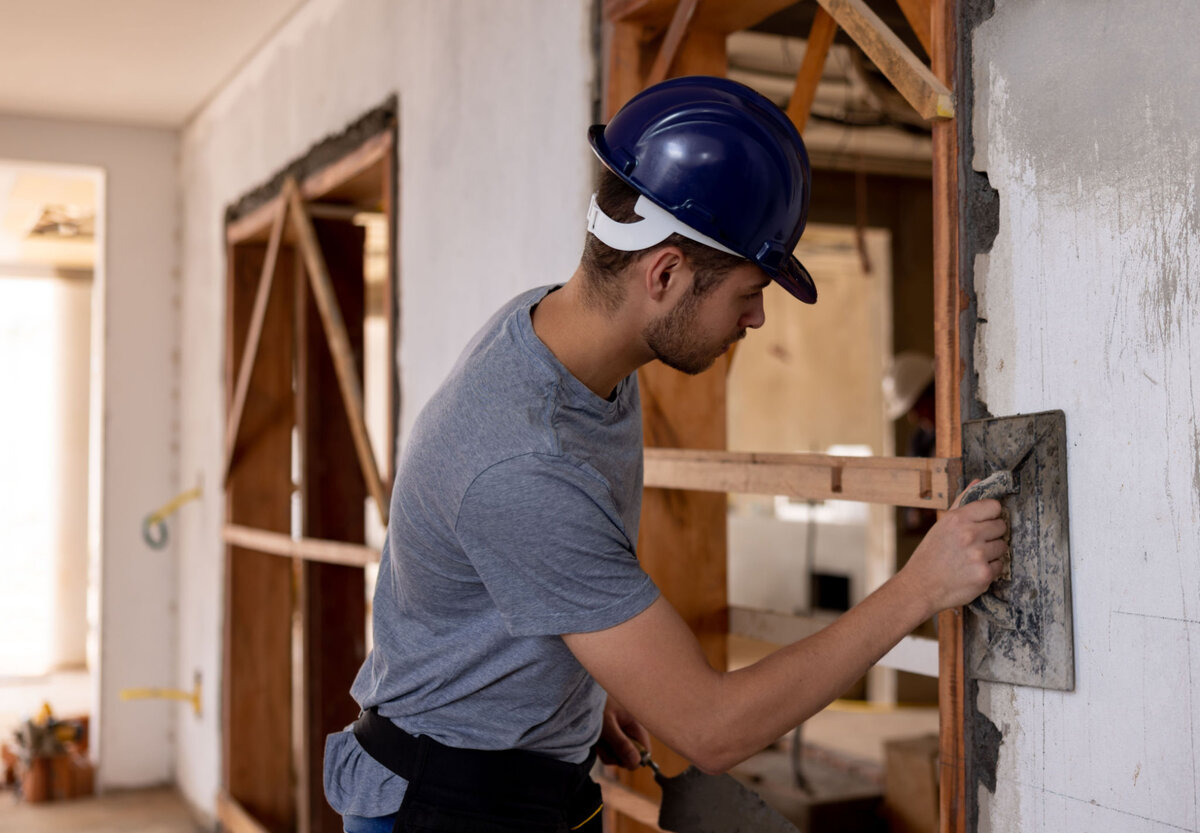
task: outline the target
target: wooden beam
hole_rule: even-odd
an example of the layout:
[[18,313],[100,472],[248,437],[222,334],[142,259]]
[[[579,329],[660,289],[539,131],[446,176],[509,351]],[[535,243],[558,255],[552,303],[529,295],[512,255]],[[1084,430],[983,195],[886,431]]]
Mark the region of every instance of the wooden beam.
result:
[[374,453],[365,422],[362,388],[344,321],[340,312],[325,262],[311,221],[305,209],[295,180],[290,178],[285,181],[284,192],[290,205],[292,223],[297,233],[300,250],[306,266],[315,301],[319,310],[332,356],[343,401],[353,434],[359,462],[368,490],[374,499],[382,525],[387,526],[389,506],[387,494],[379,475]]
[[[961,457],[961,390],[963,370],[959,354],[958,324],[961,305],[958,264],[958,123],[942,122],[933,124],[933,248],[936,421],[937,452],[942,456]],[[943,612],[938,617],[939,653],[940,792],[940,833],[966,833],[966,764],[964,726],[965,683],[961,608]],[[954,0],[933,0],[931,11],[932,68],[937,77],[949,85],[955,82],[957,43]]]
[[[361,566],[302,559],[297,564],[300,619],[296,647],[300,648],[301,670],[294,688],[300,715],[297,778],[301,817],[309,827],[297,833],[342,833],[342,820],[325,799],[323,787],[323,755],[326,737],[350,724],[360,711],[349,692],[366,653],[366,605],[365,574]],[[339,398],[337,374],[314,297],[302,279],[297,281],[297,339],[296,406],[300,456],[301,534],[307,539],[327,540],[362,546],[365,540],[364,502],[368,493],[355,458],[355,442],[348,415]],[[313,223],[338,308],[345,320],[356,376],[362,378],[365,301],[365,229],[345,220],[319,219]]]
[[934,120],[954,118],[953,95],[947,86],[933,74],[866,4],[865,0],[818,0],[846,33],[852,38],[918,113],[925,119]]
[[[795,0],[705,0],[696,12],[694,23],[696,27],[719,32],[723,35],[749,28],[789,6],[794,4]],[[604,0],[603,15],[605,22],[632,22],[661,29],[669,24],[676,6],[675,0]]]
[[628,787],[607,778],[598,778],[598,782],[601,787],[605,809],[612,811],[638,823],[654,831],[664,831],[658,824],[660,805],[655,801]]
[[[725,668],[727,633],[727,498],[720,494],[648,488],[644,491],[638,546],[639,560],[665,596],[693,630],[711,666]],[[649,447],[680,447],[716,450],[726,447],[726,359],[719,359],[709,371],[691,377],[653,361],[638,371],[643,411],[644,443]],[[675,74],[725,76],[727,67],[724,34],[694,25],[672,67]],[[650,772],[644,767],[635,773],[621,772],[622,782],[643,794],[655,794],[657,787]],[[687,762],[662,743],[655,758],[666,771],[682,770]],[[628,833],[645,828],[623,819],[613,833]],[[700,6],[726,4],[709,1]]]
[[646,85],[651,86],[665,80],[687,33],[700,0],[679,0],[654,63],[648,75]]
[[223,540],[227,544],[262,553],[327,563],[362,567],[380,560],[380,552],[365,545],[313,538],[292,539],[289,534],[259,529],[239,524],[227,524],[223,530]]
[[268,829],[257,821],[234,799],[223,790],[218,793],[217,802],[217,816],[224,833],[271,833]]
[[900,506],[940,509],[948,508],[956,495],[961,472],[961,460],[934,458],[839,457],[817,454],[770,454],[682,449],[647,448],[645,452],[645,486],[670,489],[783,495],[809,500],[849,500]]
[[931,24],[931,9],[930,0],[898,0],[898,4],[918,39],[928,55],[932,55]]
[[804,58],[797,73],[794,90],[787,108],[787,114],[800,133],[804,133],[829,51],[837,31],[837,24],[829,13],[822,7],[816,11],[807,42]]
[[250,324],[241,358],[226,428],[225,459],[221,484],[227,484],[234,457],[242,417],[261,338],[274,280],[284,224],[286,219],[287,205],[281,202],[278,206],[272,225],[267,251],[257,289]]
[[[290,830],[296,826],[295,786],[289,750],[293,739],[290,703],[292,667],[293,582],[291,562],[265,554],[243,550],[234,543],[226,547],[221,729],[224,747],[224,789],[252,816],[271,831]],[[227,521],[283,535],[291,528],[292,440],[294,422],[292,281],[277,281],[273,294],[282,296],[268,306],[264,328],[272,337],[262,340],[240,428],[246,441],[225,489]],[[259,242],[230,246],[226,354],[226,391],[232,392],[252,316],[267,248]],[[292,270],[295,256],[290,247],[279,252],[279,269]]]

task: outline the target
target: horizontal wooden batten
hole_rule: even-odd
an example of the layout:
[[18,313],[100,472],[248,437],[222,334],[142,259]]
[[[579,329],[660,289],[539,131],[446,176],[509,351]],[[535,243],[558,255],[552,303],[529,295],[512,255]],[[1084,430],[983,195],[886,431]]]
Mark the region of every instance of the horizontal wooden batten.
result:
[[367,546],[336,541],[308,538],[294,539],[284,533],[272,532],[229,523],[223,530],[223,539],[226,544],[265,553],[327,563],[355,566],[364,566],[380,561],[380,552]]
[[[693,26],[697,29],[728,33],[749,28],[792,4],[795,0],[737,0],[737,2],[701,2],[694,15]],[[606,21],[621,22],[637,22],[652,28],[667,27],[679,5],[680,0],[603,0],[603,16]]]
[[[738,607],[730,607],[730,633],[773,645],[784,646],[811,636],[835,621],[836,616],[828,615],[803,616]],[[879,666],[937,678],[939,668],[937,639],[909,636],[901,640],[892,650],[875,664]]]
[[844,500],[932,509],[948,509],[957,493],[961,474],[960,459],[930,458],[842,457],[817,454],[775,454],[677,449],[646,448],[644,454],[646,487],[689,490],[782,495],[809,500]]

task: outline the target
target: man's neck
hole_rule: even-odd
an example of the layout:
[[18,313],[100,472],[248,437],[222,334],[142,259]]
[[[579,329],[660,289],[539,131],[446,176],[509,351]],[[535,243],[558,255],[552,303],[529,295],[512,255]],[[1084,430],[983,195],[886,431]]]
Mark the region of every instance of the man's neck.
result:
[[639,351],[636,328],[619,314],[610,313],[584,298],[583,276],[578,269],[570,280],[560,289],[547,295],[534,310],[532,324],[536,335],[572,375],[600,397],[609,398],[619,382],[646,361]]

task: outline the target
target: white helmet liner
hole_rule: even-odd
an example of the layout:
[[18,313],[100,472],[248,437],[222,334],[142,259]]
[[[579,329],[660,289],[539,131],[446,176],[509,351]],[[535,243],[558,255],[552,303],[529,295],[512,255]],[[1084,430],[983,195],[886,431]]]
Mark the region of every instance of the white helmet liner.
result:
[[666,240],[673,232],[701,244],[738,257],[744,257],[713,239],[686,225],[644,195],[640,195],[634,206],[634,212],[643,219],[629,223],[616,222],[602,211],[593,193],[588,212],[588,231],[610,248],[622,251],[638,251],[649,248]]

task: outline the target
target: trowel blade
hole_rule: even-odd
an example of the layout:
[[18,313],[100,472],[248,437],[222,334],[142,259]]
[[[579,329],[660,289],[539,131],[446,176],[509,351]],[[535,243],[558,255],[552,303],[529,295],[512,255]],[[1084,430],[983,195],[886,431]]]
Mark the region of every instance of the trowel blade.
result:
[[675,833],[798,833],[798,829],[784,817],[765,803],[759,796],[728,775],[708,775],[690,767],[681,774],[670,777],[655,775],[663,794],[659,822],[660,828]]
[[964,661],[968,676],[975,679],[1069,691],[1074,689],[1073,632],[1068,517],[1066,429],[1063,411],[970,421],[963,425],[963,462],[965,479],[985,478],[997,471],[1012,471],[1016,492],[998,497],[1009,515],[1011,560],[1010,576],[997,580],[981,598],[964,609]]

